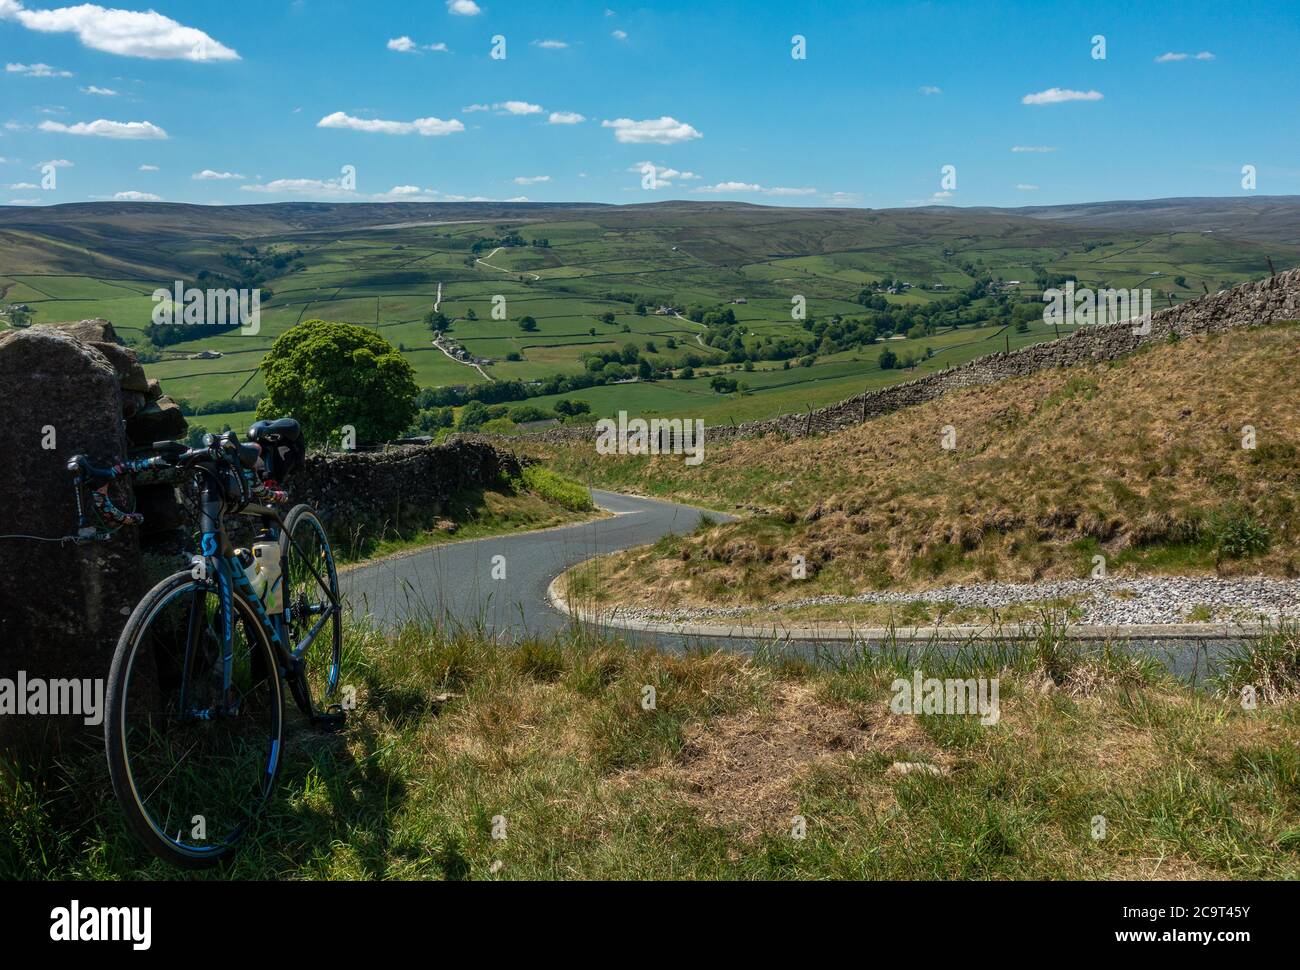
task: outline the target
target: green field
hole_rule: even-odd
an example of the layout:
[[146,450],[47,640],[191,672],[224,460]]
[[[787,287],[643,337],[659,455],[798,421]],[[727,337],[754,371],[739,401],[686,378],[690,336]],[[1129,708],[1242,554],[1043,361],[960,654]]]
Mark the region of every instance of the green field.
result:
[[[1037,275],[1075,274],[1083,286],[1151,287],[1160,306],[1265,274],[1269,256],[1278,268],[1300,264],[1300,246],[1200,231],[1108,230],[1000,213],[948,210],[803,210],[673,203],[661,206],[532,208],[518,205],[516,217],[379,227],[289,228],[265,211],[231,213],[227,235],[208,225],[190,232],[130,226],[111,238],[82,226],[84,249],[40,231],[0,227],[7,254],[0,266],[0,304],[26,304],[36,324],[101,317],[113,322],[124,339],[149,355],[147,369],[170,394],[195,406],[263,393],[260,359],[278,336],[301,321],[319,318],[373,327],[406,355],[422,388],[482,383],[478,371],[439,352],[424,321],[442,288],[441,311],[454,321],[449,336],[481,361],[491,379],[529,381],[583,371],[583,355],[636,345],[655,369],[681,368],[691,353],[697,357],[696,378],[609,384],[535,401],[544,408],[564,396],[586,400],[598,416],[622,410],[740,421],[802,410],[998,350],[1053,338],[1055,332],[1036,321],[1026,333],[992,324],[992,304],[975,302],[961,327],[817,356],[810,366],[761,360],[747,373],[701,343],[704,325],[652,311],[655,305],[730,307],[755,342],[803,333],[791,314],[792,296],[806,298],[808,315],[821,320],[864,314],[856,299],[864,284],[892,277],[915,285],[885,298],[891,306],[931,304],[970,287],[979,276],[1018,282],[1013,300],[1038,300]],[[295,256],[258,283],[264,292],[259,334],[246,336],[236,331],[156,347],[146,338],[155,289],[230,269],[230,254],[248,246]],[[878,360],[884,346],[926,358],[914,369],[881,370]],[[708,384],[716,373],[741,381],[748,389],[719,395]],[[514,232],[527,243],[494,251],[491,242]],[[629,295],[651,303],[650,313],[637,314]],[[494,298],[504,298],[506,319],[493,319]],[[533,316],[537,330],[525,333],[518,323]],[[210,427],[223,419],[206,415],[195,422]]]

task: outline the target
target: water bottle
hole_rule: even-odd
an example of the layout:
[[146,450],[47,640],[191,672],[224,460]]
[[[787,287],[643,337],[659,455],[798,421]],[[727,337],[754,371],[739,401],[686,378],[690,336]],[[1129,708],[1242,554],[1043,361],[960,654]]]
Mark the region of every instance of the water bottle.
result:
[[244,568],[245,576],[255,596],[259,599],[263,597],[266,587],[266,581],[259,568],[259,563],[252,551],[241,548],[236,550],[236,554]]
[[280,563],[280,547],[278,542],[263,542],[253,545],[253,551],[260,588],[255,586],[258,596],[263,599],[264,608],[268,614],[273,615],[283,611],[283,586]]

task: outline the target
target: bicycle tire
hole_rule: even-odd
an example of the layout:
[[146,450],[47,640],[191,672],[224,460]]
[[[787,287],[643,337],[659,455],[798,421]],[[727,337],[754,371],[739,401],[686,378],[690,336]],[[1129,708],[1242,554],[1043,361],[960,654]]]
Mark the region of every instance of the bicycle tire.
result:
[[[339,602],[338,575],[327,533],[319,515],[309,504],[298,504],[287,514],[281,536],[281,547],[286,567],[284,596],[286,604],[295,612],[289,649],[294,649],[297,638],[307,629],[309,613],[297,616],[312,593],[324,598],[325,591],[319,584],[323,580],[328,586],[334,602]],[[316,715],[315,704],[320,703],[323,712],[336,697],[341,668],[342,646],[342,604],[327,620],[327,628],[321,629],[302,657],[301,679],[299,684],[291,684],[291,692],[304,715],[311,719]],[[313,547],[318,551],[314,574],[301,563],[304,555],[311,556]],[[314,537],[311,542],[302,541],[302,537]],[[317,645],[326,640],[323,650]]]
[[[203,599],[190,599],[192,612],[197,602],[205,610],[207,596],[218,597],[215,584],[196,580],[189,572],[180,572],[161,581],[137,604],[119,638],[110,669],[106,701],[105,746],[112,785],[130,833],[155,856],[182,869],[203,869],[219,864],[241,840],[273,792],[280,769],[284,719],[284,698],[279,666],[269,638],[252,605],[232,589],[232,622],[240,624],[250,639],[248,669],[251,685],[249,694],[267,684],[264,708],[269,718],[265,741],[268,762],[262,775],[254,780],[256,794],[243,809],[244,822],[206,847],[187,847],[169,836],[144,804],[153,794],[141,798],[131,760],[137,731],[127,723],[135,708],[143,708],[152,728],[154,719],[164,722],[164,731],[221,731],[230,719],[218,718],[203,722],[147,709],[151,674],[155,695],[165,695],[162,685],[166,677],[157,661],[144,660],[140,666],[139,704],[132,703],[131,679],[147,633],[164,608],[189,587],[193,593],[203,589]],[[186,673],[191,650],[186,647]],[[186,812],[181,818],[194,820]]]

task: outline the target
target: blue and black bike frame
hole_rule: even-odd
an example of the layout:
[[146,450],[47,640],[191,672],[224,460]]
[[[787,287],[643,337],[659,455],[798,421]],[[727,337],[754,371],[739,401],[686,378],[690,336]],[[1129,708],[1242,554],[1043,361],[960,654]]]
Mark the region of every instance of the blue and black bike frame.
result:
[[[201,609],[202,597],[196,596],[191,608],[190,628],[183,671],[181,707],[188,715],[202,719],[238,712],[238,701],[232,688],[234,641],[234,589],[238,590],[254,610],[273,647],[281,677],[288,683],[295,699],[309,717],[316,718],[302,675],[302,657],[329,618],[341,608],[330,587],[317,576],[319,586],[329,602],[318,609],[320,618],[298,643],[290,647],[288,618],[293,606],[287,603],[282,611],[270,616],[249,581],[244,567],[222,525],[222,517],[226,509],[220,482],[210,475],[202,490],[200,501],[200,557],[196,557],[194,575],[196,579],[212,581],[217,589],[223,669],[223,704],[219,710],[189,710],[185,703],[191,653],[195,648],[201,618],[194,614]],[[270,527],[271,538],[278,540],[285,525],[277,511],[268,507],[247,504],[239,514],[257,518]],[[287,584],[287,559],[281,556],[279,583]],[[330,669],[330,689],[335,686],[338,670]]]

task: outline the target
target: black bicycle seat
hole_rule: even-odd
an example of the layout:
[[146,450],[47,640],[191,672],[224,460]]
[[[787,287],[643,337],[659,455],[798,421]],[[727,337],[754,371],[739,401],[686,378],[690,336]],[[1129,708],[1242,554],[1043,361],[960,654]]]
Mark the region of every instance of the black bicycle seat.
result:
[[293,443],[298,441],[302,435],[299,423],[294,418],[282,418],[271,421],[265,420],[254,423],[248,433],[248,440],[258,443],[274,444],[279,443]]

